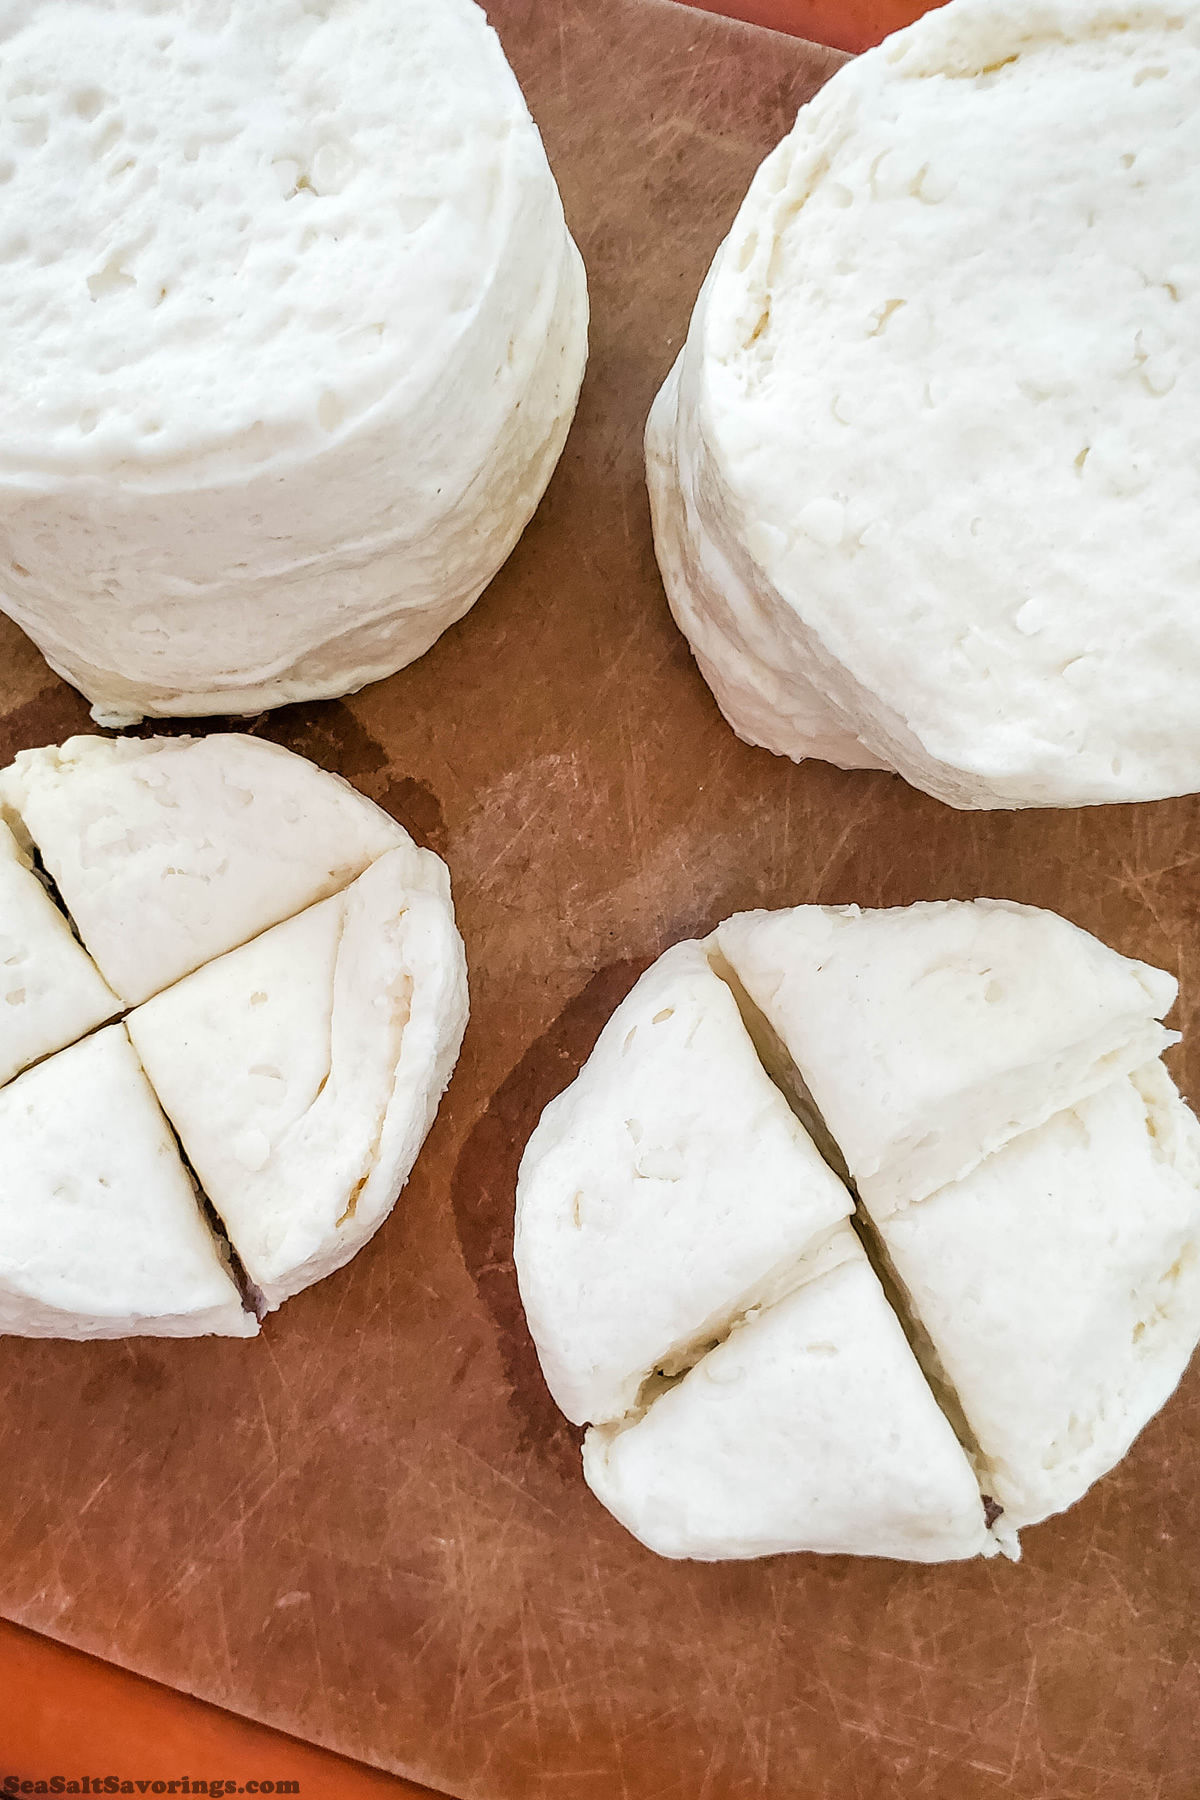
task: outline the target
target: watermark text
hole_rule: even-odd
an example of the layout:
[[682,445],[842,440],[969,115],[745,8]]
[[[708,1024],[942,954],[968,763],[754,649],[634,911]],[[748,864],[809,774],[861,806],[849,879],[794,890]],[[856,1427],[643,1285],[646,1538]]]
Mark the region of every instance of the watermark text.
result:
[[114,1775],[52,1776],[33,1781],[10,1775],[0,1780],[0,1796],[51,1795],[199,1795],[217,1798],[234,1795],[297,1795],[301,1792],[298,1780],[244,1780],[183,1777],[173,1780],[127,1778]]

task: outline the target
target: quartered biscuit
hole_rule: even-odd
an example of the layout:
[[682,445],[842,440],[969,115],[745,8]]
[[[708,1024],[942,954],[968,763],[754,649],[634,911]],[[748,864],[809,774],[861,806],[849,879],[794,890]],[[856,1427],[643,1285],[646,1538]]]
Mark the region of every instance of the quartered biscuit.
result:
[[[0,1261],[0,1331],[76,1336],[245,1330],[239,1290],[260,1314],[345,1264],[385,1220],[410,1173],[456,1061],[467,1018],[466,968],[444,863],[349,785],[271,743],[229,734],[194,740],[75,739],[60,748],[24,752],[0,780],[0,915],[0,1070],[43,1059],[0,1093],[0,1172],[21,1230],[10,1224],[12,1301],[5,1302]],[[198,1243],[221,1269],[225,1302],[189,1302]],[[34,871],[35,852],[53,876],[67,919]],[[163,1285],[153,1305],[135,1278],[144,1267]],[[120,1024],[91,1037],[96,1026],[139,999]],[[38,1186],[45,1189],[46,1241],[39,1240]],[[72,1207],[81,1219],[78,1255],[69,1242]]]
[[886,911],[809,907],[735,915],[702,943],[678,945],[657,962],[610,1021],[576,1083],[548,1107],[524,1154],[518,1185],[516,1261],[528,1318],[550,1389],[573,1420],[590,1422],[583,1469],[595,1493],[642,1542],[663,1555],[709,1559],[807,1549],[933,1560],[1019,1550],[1017,1530],[1073,1503],[1120,1458],[1175,1387],[1200,1336],[1200,1128],[1155,1057],[1175,1037],[1158,1023],[1176,997],[1172,977],[1114,952],[1056,915],[1004,901],[934,902]]

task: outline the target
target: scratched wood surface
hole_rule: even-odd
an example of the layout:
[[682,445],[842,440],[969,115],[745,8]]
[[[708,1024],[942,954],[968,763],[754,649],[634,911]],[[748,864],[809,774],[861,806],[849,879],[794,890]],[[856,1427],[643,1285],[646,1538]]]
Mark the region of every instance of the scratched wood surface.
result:
[[[473,1019],[458,1072],[418,1169],[393,1218],[350,1268],[287,1304],[256,1343],[0,1344],[0,1610],[13,1619],[263,1721],[470,1800],[976,1800],[1195,1800],[1200,1711],[1195,1619],[1200,1615],[1200,1381],[1194,1372],[1123,1465],[1067,1516],[1027,1533],[1024,1563],[937,1568],[805,1556],[723,1566],[668,1565],[643,1552],[591,1499],[578,1472],[578,1438],[549,1403],[522,1321],[510,1257],[514,1177],[522,1146],[544,1103],[572,1077],[613,1005],[666,945],[746,905],[1004,895],[1057,908],[1117,946],[1180,972],[1187,1029],[1199,994],[1196,800],[1078,812],[959,816],[886,777],[788,765],[739,744],[723,724],[670,621],[654,568],[640,468],[641,422],[679,343],[701,276],[755,166],[838,57],[655,0],[502,0],[493,13],[543,130],[593,282],[593,358],[578,423],[540,517],[487,597],[421,664],[347,702],[287,710],[253,726],[346,775],[449,859],[472,969]],[[88,727],[84,706],[10,627],[0,635],[4,754]],[[1176,1071],[1200,1092],[1199,1032]]]

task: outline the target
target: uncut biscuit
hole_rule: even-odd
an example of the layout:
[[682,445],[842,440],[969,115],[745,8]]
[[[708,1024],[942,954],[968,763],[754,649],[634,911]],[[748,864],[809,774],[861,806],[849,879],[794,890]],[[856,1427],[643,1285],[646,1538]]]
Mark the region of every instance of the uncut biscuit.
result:
[[1200,205],[1200,19],[1194,11],[1083,0],[955,0],[837,72],[760,170],[700,297],[685,350],[649,421],[648,469],[660,561],[672,607],[735,730],[781,754],[891,769],[956,807],[1066,805],[1153,798],[1200,788],[1200,629],[1196,625],[1193,521],[1200,454],[1200,247],[1182,224]]
[[471,0],[356,0],[331,8],[290,0],[181,1],[164,13],[127,1],[17,0],[6,17],[0,64],[11,129],[5,140],[5,281],[0,292],[0,372],[8,401],[0,427],[0,602],[109,725],[150,716],[248,714],[291,701],[343,694],[409,663],[470,606],[514,546],[551,476],[573,414],[586,354],[587,286],[539,136],[495,34]]

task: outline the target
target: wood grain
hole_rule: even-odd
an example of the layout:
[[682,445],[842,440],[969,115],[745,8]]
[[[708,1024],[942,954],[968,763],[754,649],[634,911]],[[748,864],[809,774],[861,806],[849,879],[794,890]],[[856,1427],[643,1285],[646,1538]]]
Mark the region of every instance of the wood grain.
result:
[[[662,948],[746,905],[1000,895],[1056,908],[1116,946],[1179,971],[1188,1031],[1200,996],[1197,800],[1073,812],[957,815],[891,778],[787,764],[741,745],[723,724],[667,612],[652,558],[639,443],[648,406],[679,345],[700,279],[755,166],[838,56],[655,0],[501,0],[492,12],[544,133],[593,280],[593,355],[578,422],[545,504],[508,567],[472,614],[415,667],[345,703],[288,710],[253,727],[344,773],[449,859],[472,970],[473,1016],[461,1063],[415,1176],[391,1220],[350,1268],[287,1304],[256,1343],[1,1343],[0,1608],[8,1617],[249,1716],[472,1800],[991,1800],[1195,1800],[1200,1681],[1197,1658],[1200,1385],[1194,1372],[1121,1467],[1069,1514],[1028,1533],[1023,1564],[934,1568],[800,1556],[729,1566],[669,1565],[641,1550],[590,1497],[578,1473],[578,1438],[549,1403],[522,1320],[511,1262],[513,1183],[522,1145],[545,1102],[572,1077],[614,1004]],[[6,629],[0,753],[86,728],[85,707]],[[1200,1032],[1174,1064],[1196,1091]]]

